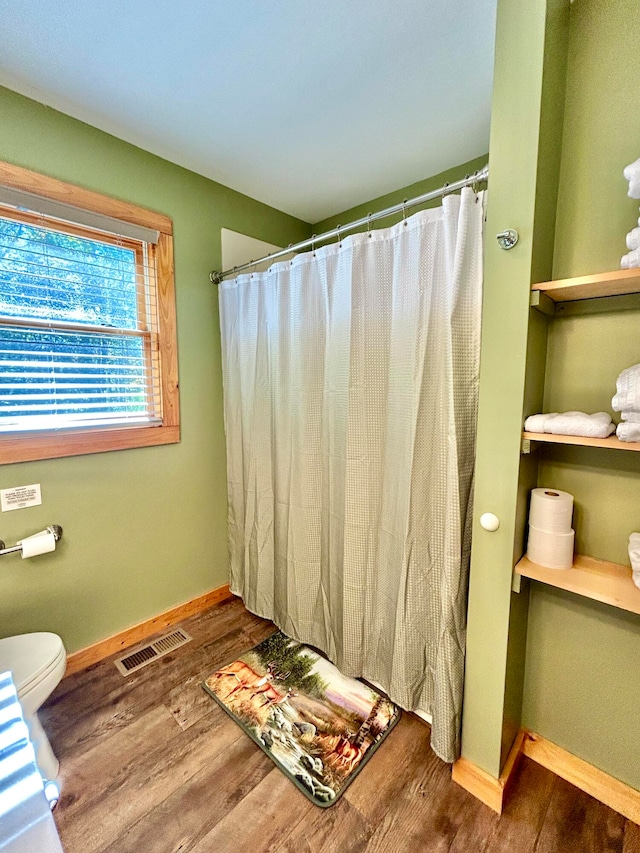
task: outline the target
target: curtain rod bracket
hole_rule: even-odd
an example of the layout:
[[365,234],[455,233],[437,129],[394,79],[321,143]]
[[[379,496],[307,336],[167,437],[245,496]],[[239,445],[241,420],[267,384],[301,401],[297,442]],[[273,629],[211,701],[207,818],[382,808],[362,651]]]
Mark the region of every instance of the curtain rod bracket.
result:
[[520,237],[516,229],[507,229],[496,235],[496,237],[499,247],[504,250],[511,250],[517,243]]

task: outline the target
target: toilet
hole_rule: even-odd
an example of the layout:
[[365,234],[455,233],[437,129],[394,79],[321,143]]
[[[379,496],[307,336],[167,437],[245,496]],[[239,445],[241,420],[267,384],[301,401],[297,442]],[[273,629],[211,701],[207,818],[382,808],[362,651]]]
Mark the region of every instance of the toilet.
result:
[[57,777],[59,765],[40,722],[37,712],[59,683],[64,674],[66,666],[66,652],[62,640],[58,635],[48,632],[37,632],[0,639],[0,672],[10,671],[23,712],[24,718],[28,725],[39,771],[45,780],[53,780]]

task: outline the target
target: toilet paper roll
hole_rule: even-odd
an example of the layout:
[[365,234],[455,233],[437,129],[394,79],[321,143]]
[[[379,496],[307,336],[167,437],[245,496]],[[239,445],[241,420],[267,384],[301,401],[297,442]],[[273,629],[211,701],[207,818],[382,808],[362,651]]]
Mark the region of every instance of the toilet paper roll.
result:
[[55,551],[56,541],[54,534],[51,531],[46,530],[26,538],[19,542],[22,548],[22,559],[28,558]]
[[529,524],[540,530],[559,533],[568,533],[571,529],[574,497],[570,494],[553,488],[534,488],[531,493],[531,502],[529,516]]
[[554,569],[567,569],[573,566],[573,558],[575,531],[571,530],[565,533],[548,532],[529,525],[529,535],[527,549],[527,556],[529,560],[541,566]]

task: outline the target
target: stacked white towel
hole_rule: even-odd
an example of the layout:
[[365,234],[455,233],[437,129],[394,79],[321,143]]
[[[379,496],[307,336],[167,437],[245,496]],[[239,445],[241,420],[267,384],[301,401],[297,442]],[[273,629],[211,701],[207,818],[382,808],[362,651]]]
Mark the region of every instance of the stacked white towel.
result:
[[[629,252],[622,257],[620,264],[622,269],[630,269],[640,267],[640,228],[634,228],[627,236],[626,241]],[[628,196],[635,199],[640,199],[640,159],[630,164],[622,171],[625,178],[629,183]],[[638,224],[640,227],[640,218]]]
[[635,412],[640,413],[640,364],[636,364],[623,370],[619,375],[616,381],[616,393],[612,400],[612,406],[615,411],[624,412]]
[[629,183],[629,187],[628,196],[635,199],[640,199],[640,158],[624,168],[623,173],[624,177]]
[[631,564],[633,581],[638,588],[640,588],[640,533],[635,532],[630,534],[629,541],[629,555]]
[[621,257],[620,265],[621,269],[634,269],[640,267],[640,249],[634,249]]
[[616,435],[621,441],[630,442],[640,442],[640,423],[626,422],[620,422],[616,428]]
[[627,247],[631,252],[640,248],[640,226],[631,229],[633,230],[627,235],[626,242]]
[[616,428],[617,437],[621,440],[627,442],[640,442],[640,364],[636,364],[622,371],[616,382],[616,393],[612,400],[612,408],[621,413],[622,420]]
[[528,417],[524,424],[525,431],[561,435],[570,435],[600,438],[605,438],[612,434],[616,428],[611,420],[611,416],[605,412],[600,412],[592,414],[587,414],[583,412],[573,411],[562,413],[537,414]]

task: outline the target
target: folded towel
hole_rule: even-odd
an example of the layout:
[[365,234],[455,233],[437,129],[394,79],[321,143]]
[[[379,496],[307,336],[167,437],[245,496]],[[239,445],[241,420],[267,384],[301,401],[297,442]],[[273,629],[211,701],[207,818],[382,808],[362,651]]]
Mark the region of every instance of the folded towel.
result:
[[640,227],[635,227],[627,234],[626,241],[627,248],[631,251],[635,250],[640,248]]
[[616,381],[616,393],[612,399],[612,407],[614,411],[640,411],[640,364],[635,364],[623,370],[619,375]]
[[[621,269],[632,269],[640,267],[640,249],[634,249],[634,250],[621,257],[620,265]],[[638,198],[640,198],[639,194]]]
[[640,424],[640,411],[629,410],[620,412],[622,421],[629,423],[636,423]]
[[631,564],[633,580],[636,586],[640,588],[640,533],[635,532],[630,534],[629,541],[629,556]]
[[525,421],[524,428],[526,432],[545,433],[545,425],[550,417],[555,417],[558,413],[551,413],[547,414],[535,414],[528,417]]
[[622,422],[617,425],[616,432],[618,439],[625,442],[640,442],[640,423],[628,422]]
[[544,432],[549,434],[582,436],[604,438],[612,434],[616,428],[612,422],[609,414],[605,412],[599,412],[591,415],[581,412],[567,412],[565,413],[554,413],[533,415],[528,417],[525,422],[525,431],[532,432]]
[[572,435],[601,438],[605,438],[612,434],[616,429],[609,414],[605,412],[599,412],[591,415],[581,412],[568,412],[558,414],[553,417],[549,418],[545,426],[545,432],[562,435]]

